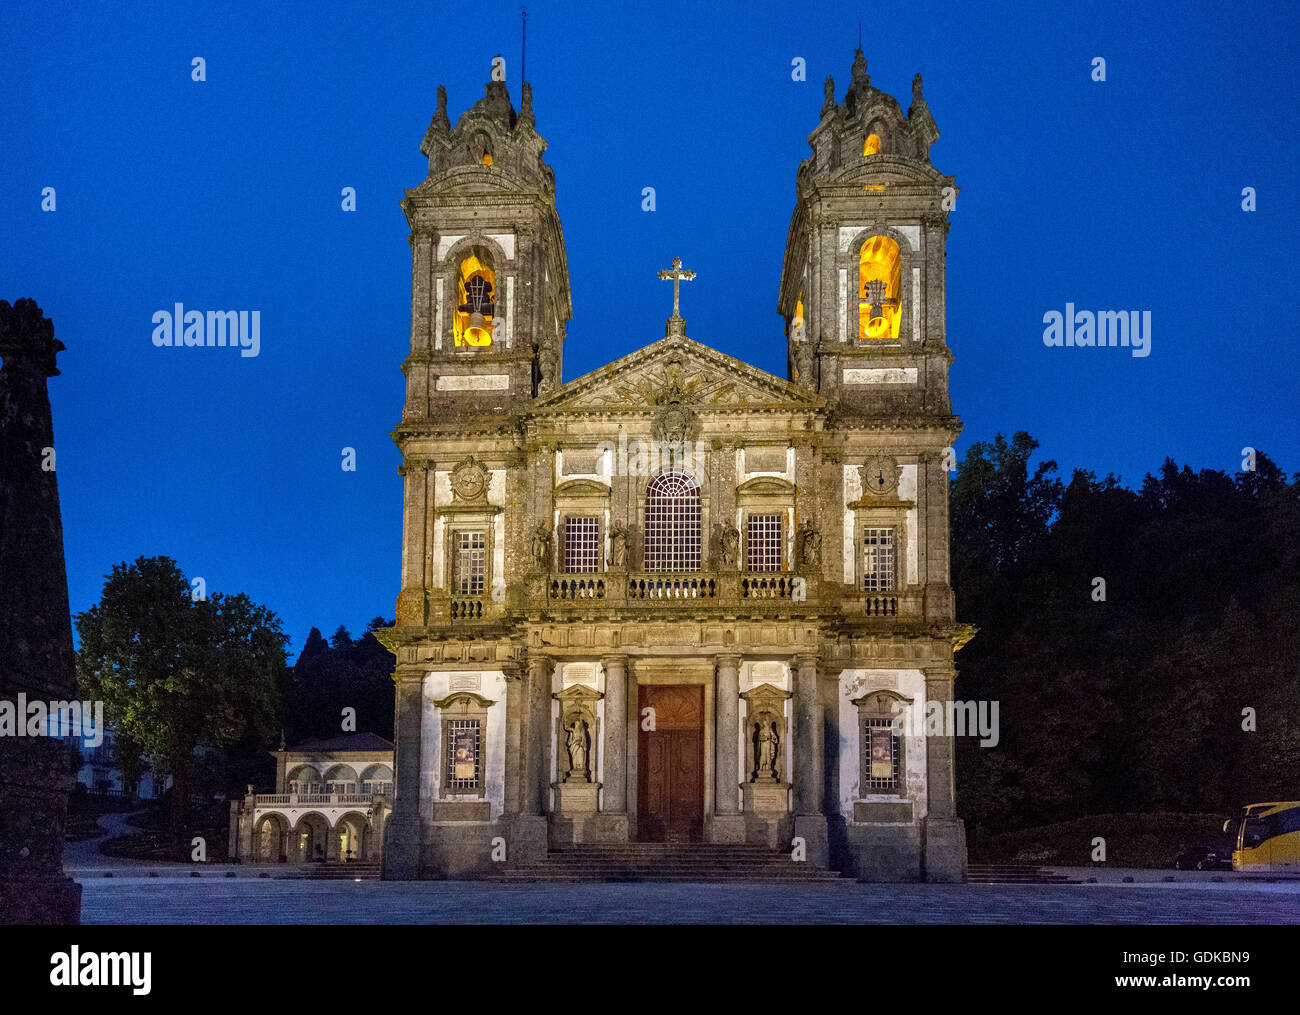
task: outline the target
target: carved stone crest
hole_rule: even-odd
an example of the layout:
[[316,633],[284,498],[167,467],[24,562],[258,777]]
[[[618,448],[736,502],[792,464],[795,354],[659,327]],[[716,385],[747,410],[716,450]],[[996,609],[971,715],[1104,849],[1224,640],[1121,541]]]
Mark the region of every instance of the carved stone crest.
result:
[[687,398],[684,382],[684,364],[679,360],[672,360],[666,366],[664,383],[655,396],[655,401],[659,408],[652,423],[652,432],[655,439],[668,444],[681,444],[688,439],[694,414],[685,403]]
[[455,500],[476,503],[486,503],[486,498],[489,476],[485,467],[471,456],[464,458],[452,471],[450,481]]

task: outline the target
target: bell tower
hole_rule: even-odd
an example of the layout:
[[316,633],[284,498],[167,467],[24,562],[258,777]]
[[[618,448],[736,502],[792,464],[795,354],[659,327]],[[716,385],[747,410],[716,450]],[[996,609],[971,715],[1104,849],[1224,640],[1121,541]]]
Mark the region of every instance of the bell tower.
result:
[[813,153],[797,168],[797,197],[788,235],[777,310],[786,322],[789,379],[828,398],[842,415],[951,414],[946,372],[951,359],[945,340],[944,273],[948,214],[958,195],[954,180],[933,168],[928,150],[940,135],[923,96],[921,75],[913,80],[911,105],[905,117],[897,100],[872,85],[862,49],[856,50],[851,81],[843,101],[836,103],[833,78],[827,77],[820,122],[808,139]]
[[542,158],[548,143],[535,131],[530,84],[522,84],[522,107],[516,114],[504,81],[488,81],[485,95],[450,125],[445,87],[439,86],[436,112],[420,146],[428,161],[428,176],[400,202],[411,229],[412,265],[411,349],[403,368],[408,383],[403,421],[507,416],[529,400],[553,390],[561,384],[564,329],[572,312],[566,253],[556,205],[554,173]]

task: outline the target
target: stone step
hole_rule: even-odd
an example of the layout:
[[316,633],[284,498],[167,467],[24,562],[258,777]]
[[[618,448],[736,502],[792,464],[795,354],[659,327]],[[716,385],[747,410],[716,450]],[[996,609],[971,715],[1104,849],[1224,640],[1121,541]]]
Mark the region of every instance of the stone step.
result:
[[829,873],[821,876],[772,875],[761,877],[730,872],[693,871],[689,872],[654,872],[632,873],[620,872],[598,873],[581,873],[540,870],[486,875],[485,880],[573,880],[591,883],[634,883],[648,881],[699,883],[731,883],[762,884],[775,882],[782,883],[841,883],[845,880]]
[[1051,873],[1033,864],[977,864],[968,866],[966,879],[968,883],[979,884],[1063,884],[1074,883],[1072,879],[1065,875]]

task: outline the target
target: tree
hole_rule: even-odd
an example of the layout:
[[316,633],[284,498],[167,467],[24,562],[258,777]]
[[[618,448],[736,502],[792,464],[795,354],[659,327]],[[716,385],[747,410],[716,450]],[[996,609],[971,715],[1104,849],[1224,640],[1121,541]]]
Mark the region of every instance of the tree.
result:
[[369,731],[391,740],[393,733],[394,695],[392,655],[375,638],[373,631],[392,625],[390,621],[378,616],[367,625],[367,634],[353,640],[346,627],[340,626],[328,641],[313,626],[297,661],[290,671],[285,694],[286,737],[291,743],[308,738],[329,738],[340,734],[342,709],[350,707],[356,709],[357,731]]
[[[958,618],[980,629],[957,658],[959,698],[1000,701],[1001,739],[997,749],[982,749],[970,737],[957,740],[958,800],[975,842],[984,831],[1046,824],[1087,814],[1165,810],[1232,813],[1244,801],[1284,798],[1300,765],[1300,624],[1300,488],[1260,452],[1252,473],[1197,472],[1168,460],[1134,490],[1078,469],[1066,487],[1050,477],[1054,464],[1029,465],[1037,443],[1022,433],[972,446],[952,485],[952,566]],[[1097,576],[1106,579],[1104,600],[1092,595]]]
[[277,682],[286,662],[286,640],[276,614],[243,595],[214,594],[198,603],[191,599],[189,582],[171,557],[141,557],[132,564],[117,564],[107,578],[99,603],[75,618],[81,644],[77,654],[78,679],[84,696],[105,701],[106,719],[122,741],[150,757],[158,768],[172,775],[170,831],[177,850],[182,848],[194,751],[198,745],[228,746],[248,737],[269,738],[277,716]]

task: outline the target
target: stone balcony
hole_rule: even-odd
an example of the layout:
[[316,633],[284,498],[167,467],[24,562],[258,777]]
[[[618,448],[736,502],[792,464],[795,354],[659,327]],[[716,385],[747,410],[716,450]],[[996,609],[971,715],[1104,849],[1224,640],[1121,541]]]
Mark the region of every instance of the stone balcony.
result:
[[586,574],[554,573],[532,577],[530,595],[522,585],[504,600],[494,600],[490,595],[456,596],[434,593],[429,596],[429,624],[441,627],[475,626],[505,623],[516,617],[544,612],[564,619],[612,614],[636,616],[643,613],[697,615],[716,611],[723,615],[764,617],[832,609],[871,626],[921,623],[925,616],[925,600],[921,589],[870,593],[795,572],[630,572],[612,571]]

